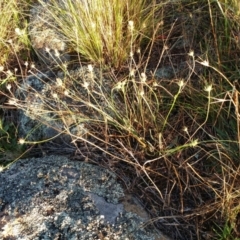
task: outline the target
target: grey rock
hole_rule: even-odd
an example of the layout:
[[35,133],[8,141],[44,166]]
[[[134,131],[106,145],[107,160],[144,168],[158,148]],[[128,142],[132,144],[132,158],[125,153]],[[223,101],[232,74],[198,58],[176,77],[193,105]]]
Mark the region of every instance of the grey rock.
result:
[[[39,158],[23,159],[16,162],[0,173],[0,239],[31,240],[46,239],[79,239],[83,240],[100,239],[119,239],[154,240],[167,239],[163,235],[153,228],[148,227],[144,228],[143,223],[147,221],[147,217],[140,216],[136,212],[129,210],[123,202],[126,197],[123,189],[112,172],[94,165],[89,164],[82,162],[72,161],[62,156],[48,156],[50,157]],[[140,205],[134,205],[140,212],[144,212]]]
[[16,97],[18,100],[19,107],[18,108],[19,132],[19,138],[27,138],[28,141],[38,141],[51,138],[59,134],[59,130],[63,128],[62,123],[55,118],[58,116],[51,111],[49,111],[49,107],[53,108],[55,103],[49,99],[49,95],[51,94],[51,90],[54,83],[55,75],[49,71],[49,72],[33,75],[28,76],[23,82],[16,92]]
[[[15,95],[18,100],[18,111],[19,133],[19,137],[35,142],[49,139],[60,140],[60,138],[66,143],[70,143],[73,139],[88,133],[87,126],[91,121],[96,119],[103,120],[103,114],[101,114],[101,110],[107,113],[112,117],[114,117],[114,113],[103,96],[107,96],[111,94],[111,90],[112,78],[102,78],[101,76],[100,70],[94,68],[93,72],[89,72],[89,68],[84,66],[64,72],[62,70],[55,73],[50,71],[29,76],[23,80]],[[89,98],[89,93],[84,86],[85,82],[89,83],[89,88],[91,88],[91,98]],[[92,105],[96,107],[99,111],[93,109],[93,107],[90,109],[85,103],[90,101]],[[105,83],[106,87],[99,83],[100,79]],[[61,87],[58,81],[61,81],[63,85]],[[63,94],[67,89],[68,95]],[[55,93],[58,97],[53,97]],[[55,137],[59,135],[56,139]]]
[[171,79],[173,78],[175,73],[174,74],[174,70],[173,67],[169,66],[165,66],[165,67],[158,68],[155,74],[155,77],[162,79]]
[[62,34],[60,32],[48,10],[48,0],[46,3],[40,4],[34,4],[31,6],[30,15],[29,30],[29,34],[31,42],[33,48],[37,54],[40,60],[47,64],[51,64],[55,65],[70,61],[70,57],[68,51],[67,38]]

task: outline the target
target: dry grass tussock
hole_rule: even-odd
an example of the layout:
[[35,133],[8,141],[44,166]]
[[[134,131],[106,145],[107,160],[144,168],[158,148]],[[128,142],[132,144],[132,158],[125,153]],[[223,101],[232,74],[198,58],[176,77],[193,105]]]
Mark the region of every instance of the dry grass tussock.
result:
[[[10,72],[5,68],[0,69],[6,89],[2,94],[8,97],[8,102],[1,107],[14,107],[30,114],[42,124],[50,125],[54,122],[60,122],[63,127],[54,129],[60,133],[70,136],[77,155],[84,155],[85,159],[107,167],[116,173],[130,192],[134,192],[144,204],[157,227],[175,239],[237,239],[240,235],[240,224],[239,185],[240,177],[239,166],[240,152],[239,73],[240,40],[239,35],[240,18],[238,1],[167,1],[159,5],[154,1],[142,1],[138,4],[134,1],[108,1],[84,1],[85,5],[80,5],[72,1],[63,0],[60,9],[54,0],[48,9],[60,30],[69,40],[70,48],[76,52],[82,71],[75,71],[72,63],[69,67],[66,63],[58,64],[55,78],[45,80],[47,95],[37,94],[34,88],[23,89],[24,73],[36,75],[42,71],[34,65],[28,64],[22,68],[21,74]],[[156,73],[158,68],[171,65],[174,75],[171,79],[159,78]],[[47,144],[49,139],[39,142],[30,142],[30,134],[18,142],[27,146],[43,143]],[[32,99],[41,104],[41,109],[27,100]],[[15,94],[20,88],[24,97]],[[51,117],[51,121],[43,117],[44,113]],[[95,155],[101,156],[101,160],[96,162]],[[87,66],[83,64],[81,59],[88,60]],[[5,81],[10,73],[12,81]],[[181,62],[185,63],[184,68],[179,67]],[[57,70],[63,73],[57,75]]]
[[27,8],[27,1],[17,0],[13,0],[9,1],[5,0],[0,0],[0,9],[1,13],[0,18],[0,56],[1,54],[0,62],[0,66],[5,64],[11,62],[16,54],[21,53],[23,56],[23,59],[27,57],[23,55],[28,54],[26,50],[29,46],[28,39],[26,33],[27,23],[24,14]]

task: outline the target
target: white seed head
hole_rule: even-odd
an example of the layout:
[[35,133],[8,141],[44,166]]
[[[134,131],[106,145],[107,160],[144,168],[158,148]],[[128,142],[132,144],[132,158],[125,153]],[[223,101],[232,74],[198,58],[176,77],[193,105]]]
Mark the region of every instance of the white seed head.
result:
[[4,71],[4,66],[0,66],[0,72]]
[[196,147],[198,144],[198,139],[195,140],[194,139],[191,143],[191,146],[194,147]]
[[91,22],[91,26],[93,30],[94,29],[96,28],[96,23],[95,22]]
[[56,93],[52,93],[53,98],[57,99],[58,98],[58,94]]
[[9,77],[13,75],[13,73],[9,70],[8,69],[7,74]]
[[120,81],[115,85],[114,89],[119,90],[123,90],[125,85],[126,85],[127,81],[128,80],[123,80],[125,81]]
[[11,87],[11,84],[7,84],[6,88],[10,91]]
[[146,23],[144,22],[142,25],[142,27],[143,29],[147,27]]
[[188,129],[185,125],[183,128],[184,133],[185,132],[188,133]]
[[121,82],[118,82],[115,86],[114,88],[117,90],[121,90],[122,86]]
[[68,69],[67,68],[67,64],[65,63],[62,65],[64,70]]
[[145,73],[141,73],[141,80],[142,82],[146,82],[147,78]]
[[135,69],[130,69],[130,73],[129,73],[131,77],[134,77],[135,75]]
[[212,90],[212,85],[209,85],[207,86],[203,89],[207,92],[211,92]]
[[134,23],[131,19],[128,23],[129,30],[132,32],[134,28]]
[[54,54],[56,57],[60,57],[60,54],[58,50],[56,49],[54,50]]
[[209,62],[206,60],[205,60],[202,62],[199,63],[201,64],[208,67],[209,66]]
[[84,80],[83,86],[85,89],[89,89],[88,88],[90,84],[89,82],[85,81]]
[[15,28],[15,32],[17,35],[21,35],[21,32],[19,28]]
[[88,70],[89,72],[93,72],[93,67],[90,63],[88,66]]
[[189,56],[194,57],[194,52],[195,51],[191,50],[190,51],[188,54]]
[[21,35],[25,34],[24,33],[24,30],[22,30],[19,28],[15,28],[15,33],[20,36]]
[[178,84],[181,89],[184,85],[184,81],[182,80],[181,79],[178,83]]
[[56,85],[59,87],[61,87],[63,84],[62,80],[60,78],[56,78]]
[[169,49],[168,45],[165,44],[163,48],[165,49],[163,50],[168,50]]
[[20,138],[18,142],[18,143],[22,145],[23,143],[24,145],[25,141],[23,138]]
[[65,90],[64,93],[65,96],[69,96],[69,94],[68,90]]

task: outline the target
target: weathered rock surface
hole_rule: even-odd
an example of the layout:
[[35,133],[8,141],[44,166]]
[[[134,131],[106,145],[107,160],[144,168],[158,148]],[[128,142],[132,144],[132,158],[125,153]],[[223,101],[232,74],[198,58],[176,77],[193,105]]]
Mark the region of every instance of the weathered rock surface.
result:
[[55,76],[49,70],[48,72],[29,76],[24,80],[20,87],[15,94],[21,106],[18,111],[19,133],[19,138],[27,138],[28,141],[39,141],[44,139],[48,139],[53,137],[59,133],[56,129],[62,129],[63,127],[58,120],[56,122],[56,115],[51,111],[49,111],[49,107],[54,107],[54,103],[50,100],[49,95],[51,92],[51,88],[54,84]]
[[[102,119],[102,116],[96,111],[90,110],[83,102],[89,100],[89,94],[84,85],[86,82],[92,84],[92,88],[96,93],[91,93],[94,98],[91,103],[97,107],[95,108],[104,108],[104,111],[111,113],[108,109],[108,103],[103,101],[104,100],[103,96],[99,96],[99,92],[110,94],[111,90],[108,86],[112,85],[112,80],[108,78],[101,79],[100,72],[95,68],[93,72],[89,72],[88,67],[84,66],[64,72],[60,71],[54,73],[51,71],[30,75],[25,79],[16,92],[17,105],[20,110],[18,110],[19,133],[19,137],[35,142],[52,138],[54,138],[58,135],[57,141],[61,138],[65,142],[69,143],[72,139],[66,134],[62,134],[66,128],[73,135],[76,137],[84,134],[88,131],[85,127],[91,119]],[[100,79],[106,83],[106,87],[101,87],[98,83]],[[59,81],[64,84],[60,85]]]
[[39,239],[80,239],[84,240],[99,239],[121,239],[154,240],[167,239],[157,231],[149,226],[144,228],[142,224],[148,220],[147,215],[134,198],[125,196],[124,191],[120,184],[116,180],[116,176],[107,170],[94,165],[82,162],[72,161],[62,156],[50,156],[42,158],[23,159],[18,161],[0,173],[0,239],[14,239],[18,240]]
[[31,43],[40,60],[41,60],[47,64],[57,64],[67,62],[71,59],[67,52],[68,51],[67,40],[65,36],[59,32],[59,30],[54,22],[54,20],[51,16],[47,11],[48,7],[46,4],[49,2],[47,0],[45,5],[44,3],[40,4],[33,4],[30,11],[29,36],[30,34]]

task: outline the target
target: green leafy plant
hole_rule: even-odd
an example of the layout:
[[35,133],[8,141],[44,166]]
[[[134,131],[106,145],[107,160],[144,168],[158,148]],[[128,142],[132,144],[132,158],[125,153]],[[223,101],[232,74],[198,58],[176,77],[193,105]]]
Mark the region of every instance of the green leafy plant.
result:
[[230,223],[225,223],[224,227],[222,228],[217,226],[215,232],[216,232],[218,237],[216,238],[219,240],[239,240],[240,238],[235,238],[233,235],[233,227],[228,224]]
[[17,130],[13,123],[7,123],[2,118],[0,121],[0,164],[1,166],[5,166],[16,159],[17,158],[21,156],[25,149],[25,146],[20,144],[19,143],[18,141]]

